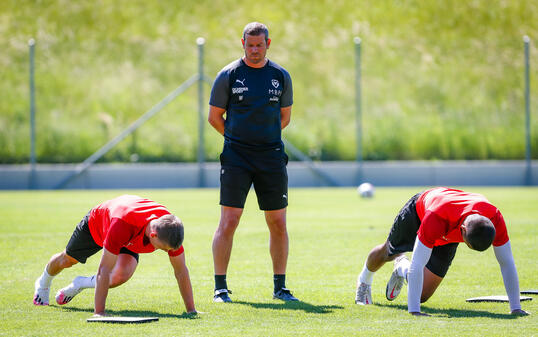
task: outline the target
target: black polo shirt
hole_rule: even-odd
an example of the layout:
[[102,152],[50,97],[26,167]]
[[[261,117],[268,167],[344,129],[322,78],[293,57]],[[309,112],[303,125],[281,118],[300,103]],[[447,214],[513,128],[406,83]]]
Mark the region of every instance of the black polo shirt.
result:
[[250,68],[243,60],[239,59],[224,67],[218,74],[212,88],[209,104],[226,110],[224,138],[226,142],[243,146],[262,149],[281,145],[281,126],[280,111],[281,107],[287,107],[293,104],[292,82],[289,73],[279,65],[269,60],[263,68]]

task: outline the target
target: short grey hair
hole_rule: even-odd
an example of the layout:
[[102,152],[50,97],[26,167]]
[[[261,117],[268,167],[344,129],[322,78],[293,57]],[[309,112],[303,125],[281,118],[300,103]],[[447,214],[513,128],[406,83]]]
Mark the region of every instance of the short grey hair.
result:
[[243,40],[246,40],[246,35],[258,36],[262,34],[266,35],[265,36],[265,41],[267,42],[269,35],[268,29],[266,25],[262,23],[256,22],[251,22],[246,25],[243,31]]

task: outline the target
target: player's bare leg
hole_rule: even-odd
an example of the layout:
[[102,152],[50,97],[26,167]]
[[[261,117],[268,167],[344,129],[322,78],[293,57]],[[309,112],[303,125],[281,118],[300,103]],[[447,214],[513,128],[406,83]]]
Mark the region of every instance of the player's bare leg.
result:
[[221,218],[217,229],[214,235],[212,247],[214,262],[214,270],[216,275],[226,274],[232,250],[234,233],[238,226],[243,210],[242,208],[238,208],[223,206],[221,208]]
[[114,288],[128,281],[132,276],[136,270],[138,263],[135,257],[131,255],[127,254],[119,254],[116,264],[112,271],[110,275],[110,288]]
[[36,305],[49,305],[49,299],[50,287],[53,277],[60,273],[63,269],[68,268],[79,262],[77,260],[67,254],[64,249],[64,251],[56,254],[52,256],[43,273],[35,282],[35,289],[33,303]]
[[434,293],[442,281],[444,279],[433,273],[427,268],[425,266],[424,271],[424,275],[423,288],[421,298],[421,303],[423,303],[427,301]]
[[298,299],[292,295],[290,290],[285,287],[285,278],[289,249],[289,241],[286,224],[286,208],[278,210],[265,211],[265,218],[269,229],[270,235],[269,247],[273,265],[274,279],[274,287],[273,298],[288,301],[298,301]]
[[47,270],[50,275],[54,276],[60,273],[63,269],[68,268],[78,263],[76,259],[68,255],[65,251],[54,255],[49,262],[47,266]]
[[273,270],[274,274],[285,274],[286,272],[289,248],[289,240],[286,225],[286,208],[284,208],[279,210],[265,211],[265,217],[270,233],[270,239],[269,243],[270,253],[273,264]]
[[386,242],[375,247],[371,250],[367,258],[366,263],[367,268],[372,272],[375,272],[381,268],[385,263],[393,260],[403,254],[398,254],[391,256],[388,255],[389,249],[389,244],[387,240]]
[[[228,295],[229,291],[227,288],[226,279],[225,279],[233,245],[233,239],[236,228],[237,229],[243,210],[242,208],[238,208],[225,206],[221,206],[221,216],[218,227],[214,235],[212,247],[214,263],[214,270],[216,282],[216,286],[214,298],[214,302],[232,302]],[[218,284],[224,284],[219,286]]]
[[371,286],[373,282],[373,275],[378,270],[387,262],[391,261],[403,254],[399,254],[391,256],[388,255],[389,251],[388,240],[385,243],[375,246],[370,252],[364,265],[363,269],[359,275],[357,281],[357,285],[355,303],[363,305],[372,304]]
[[[110,288],[116,287],[124,283],[130,279],[134,273],[138,264],[136,258],[128,254],[119,254],[116,264],[110,275]],[[72,283],[58,291],[55,297],[56,301],[60,306],[68,303],[78,294],[83,290],[89,288],[95,288],[96,277],[94,275],[89,277],[77,276]]]

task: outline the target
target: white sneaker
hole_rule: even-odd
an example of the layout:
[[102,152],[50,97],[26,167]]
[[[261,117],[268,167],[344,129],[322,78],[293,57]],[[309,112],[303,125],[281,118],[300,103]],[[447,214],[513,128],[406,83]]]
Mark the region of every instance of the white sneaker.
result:
[[227,289],[216,289],[214,293],[214,297],[213,302],[220,303],[231,303],[232,301],[228,294],[232,294],[231,290]]
[[398,265],[401,263],[409,263],[409,261],[405,255],[401,255],[395,259],[393,272],[387,284],[386,289],[386,296],[387,300],[392,301],[398,296],[405,281],[405,277],[400,275],[398,272]]
[[361,305],[367,305],[372,304],[371,285],[369,285],[365,283],[360,283],[356,291],[356,296],[355,303]]
[[40,280],[41,279],[37,279],[35,282],[35,289],[33,301],[34,305],[49,305],[49,296],[50,288],[45,288],[41,287]]
[[56,301],[59,305],[63,305],[68,303],[69,302],[78,294],[84,289],[81,284],[81,280],[85,278],[82,276],[77,276],[73,281],[73,282],[66,287],[59,290],[56,295],[55,297]]

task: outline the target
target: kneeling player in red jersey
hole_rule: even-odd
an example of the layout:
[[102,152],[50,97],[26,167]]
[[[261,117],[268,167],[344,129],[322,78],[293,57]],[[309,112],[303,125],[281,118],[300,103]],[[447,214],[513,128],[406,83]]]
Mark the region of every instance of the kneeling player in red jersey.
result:
[[87,258],[93,255],[103,248],[103,255],[96,275],[89,277],[77,276],[70,285],[58,291],[56,298],[57,303],[61,305],[66,304],[85,288],[95,288],[95,315],[105,315],[105,303],[109,288],[117,287],[130,279],[138,266],[138,253],[149,253],[159,249],[168,253],[187,312],[196,314],[191,283],[188,270],[186,266],[183,245],[184,231],[182,221],[171,213],[163,206],[153,201],[132,195],[123,195],[95,206],[81,221],[75,229],[64,251],[52,256],[43,273],[35,282],[34,305],[48,305],[50,288],[53,277],[60,273],[63,269],[68,268],[78,263],[85,263]]
[[[372,303],[371,288],[374,273],[387,262],[395,260],[394,270],[386,288],[386,298],[391,301],[397,297],[403,285],[404,281],[408,281],[408,312],[414,315],[426,315],[420,311],[420,304],[431,297],[445,276],[454,257],[459,242],[465,242],[470,249],[484,251],[492,244],[497,259],[499,263],[512,314],[528,314],[520,307],[519,282],[505,223],[500,211],[482,195],[441,187],[427,190],[412,197],[400,211],[394,222],[386,242],[377,246],[372,249],[358,278],[355,303],[364,305]],[[410,262],[403,253],[412,250],[412,259]]]

